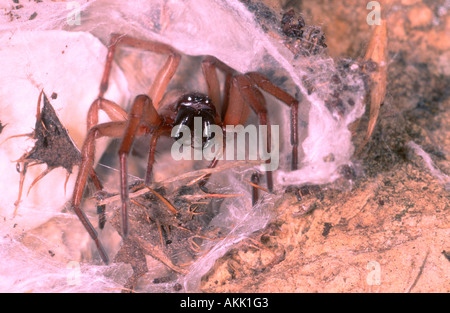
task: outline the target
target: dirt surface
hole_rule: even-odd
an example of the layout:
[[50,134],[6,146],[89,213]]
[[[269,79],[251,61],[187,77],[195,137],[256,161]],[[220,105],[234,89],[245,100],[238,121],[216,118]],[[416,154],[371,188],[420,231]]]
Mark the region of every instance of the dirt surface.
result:
[[[388,29],[388,78],[387,95],[371,140],[355,159],[355,167],[347,169],[343,179],[332,186],[316,186],[302,188],[302,200],[288,193],[274,209],[277,216],[265,231],[256,234],[227,253],[202,280],[202,291],[207,292],[450,292],[450,221],[449,180],[445,173],[449,173],[448,155],[450,144],[450,90],[450,18],[448,1],[395,0],[380,2]],[[368,13],[364,3],[353,1],[267,1],[266,5],[284,11],[293,7],[303,13],[307,22],[322,26],[330,55],[338,57],[362,58],[372,30],[365,20]],[[423,158],[413,150],[414,142],[430,156],[435,168],[441,171],[433,174]],[[356,145],[360,144],[367,128],[368,118],[367,112],[361,122],[354,140]]]

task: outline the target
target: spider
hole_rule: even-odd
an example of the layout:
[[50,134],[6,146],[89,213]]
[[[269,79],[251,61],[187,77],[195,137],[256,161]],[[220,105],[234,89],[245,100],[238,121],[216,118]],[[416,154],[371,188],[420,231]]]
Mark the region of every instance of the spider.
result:
[[[125,35],[111,34],[105,66],[98,97],[91,105],[87,117],[88,132],[81,150],[82,157],[72,197],[72,208],[95,243],[103,262],[108,264],[109,260],[107,254],[100,241],[97,233],[80,206],[84,189],[89,177],[92,177],[95,146],[95,140],[101,137],[109,137],[122,138],[119,152],[122,237],[127,238],[129,232],[128,219],[129,193],[127,176],[127,157],[137,136],[150,135],[148,162],[144,181],[145,185],[150,185],[157,141],[160,136],[170,136],[173,128],[178,125],[192,126],[193,118],[197,116],[202,117],[203,129],[212,123],[221,127],[225,137],[225,125],[245,124],[251,109],[255,112],[261,125],[270,125],[264,97],[260,89],[272,95],[290,107],[291,115],[292,170],[297,169],[297,157],[298,137],[297,130],[298,100],[275,85],[265,76],[256,72],[241,74],[214,57],[204,55],[201,67],[207,84],[207,95],[195,92],[185,94],[173,103],[161,103],[169,83],[176,72],[181,58],[181,53],[165,43],[139,39]],[[118,46],[125,46],[164,55],[168,58],[158,72],[147,94],[139,95],[135,98],[128,114],[118,105],[112,101],[105,99],[104,95],[108,88],[108,83],[115,52]],[[224,97],[221,102],[220,85],[216,70],[222,71],[225,75]],[[98,115],[100,110],[104,111],[112,121],[98,124]],[[266,171],[268,191],[273,192],[272,171]],[[202,139],[204,148],[212,138],[205,135]],[[215,167],[219,160],[215,157],[208,166]],[[205,177],[199,184],[204,185],[209,177]],[[270,132],[266,139],[270,142]]]

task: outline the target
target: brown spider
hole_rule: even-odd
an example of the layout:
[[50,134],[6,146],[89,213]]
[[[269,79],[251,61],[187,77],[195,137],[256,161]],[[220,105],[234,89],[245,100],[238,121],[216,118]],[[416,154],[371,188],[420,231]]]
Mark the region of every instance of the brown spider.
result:
[[[215,58],[207,55],[202,62],[202,70],[207,83],[208,96],[198,93],[186,94],[173,103],[163,104],[161,102],[168,85],[176,71],[182,55],[169,45],[157,42],[133,38],[125,35],[113,34],[110,40],[104,73],[101,81],[99,96],[91,105],[87,118],[88,133],[82,148],[82,158],[73,194],[72,207],[96,245],[103,261],[108,264],[108,257],[98,238],[96,231],[80,207],[83,193],[88,177],[92,176],[94,159],[95,139],[102,137],[122,137],[122,142],[118,153],[120,160],[120,180],[122,235],[125,239],[129,233],[128,220],[129,193],[127,175],[127,158],[136,137],[151,134],[147,169],[144,184],[150,185],[156,145],[160,135],[170,135],[173,127],[179,125],[192,126],[194,116],[202,116],[203,128],[212,123],[222,128],[225,136],[225,126],[242,124],[246,122],[251,109],[258,115],[260,125],[270,125],[267,113],[266,104],[263,94],[258,88],[270,94],[291,107],[291,116],[292,169],[297,169],[297,150],[298,142],[297,127],[298,101],[293,97],[272,83],[263,75],[256,72],[241,74]],[[141,49],[168,56],[167,60],[158,72],[148,94],[136,97],[128,114],[115,103],[104,98],[104,94],[108,88],[108,82],[115,51],[119,45]],[[221,102],[220,85],[216,69],[222,71],[225,75],[224,98]],[[98,124],[98,110],[103,110],[113,122]],[[272,173],[267,170],[267,183],[269,192],[273,190]],[[203,137],[203,146],[207,145],[211,137]],[[210,168],[215,167],[218,161],[215,157],[210,164]],[[270,131],[266,137],[270,148]],[[204,185],[208,176],[199,184]]]

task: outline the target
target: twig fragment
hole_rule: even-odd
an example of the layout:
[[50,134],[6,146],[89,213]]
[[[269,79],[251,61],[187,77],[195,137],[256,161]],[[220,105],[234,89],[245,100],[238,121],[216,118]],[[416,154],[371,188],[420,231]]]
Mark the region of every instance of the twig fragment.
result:
[[170,202],[157,192],[153,189],[145,185],[143,186],[146,188],[159,198],[168,208],[173,214],[177,214],[178,212],[175,208]]
[[411,285],[405,292],[406,293],[410,293],[411,291],[416,285],[419,279],[422,274],[428,258],[430,251],[428,250],[422,263],[419,269],[419,271],[415,279]]
[[385,99],[387,80],[387,28],[386,21],[382,20],[380,25],[376,26],[367,49],[364,59],[366,61],[372,61],[377,63],[377,67],[374,71],[370,73],[371,82],[370,99],[370,105],[369,122],[367,132],[363,142],[356,153],[359,154],[362,149],[368,142],[373,132],[379,115],[380,109]]
[[[169,178],[161,182],[155,182],[149,186],[143,187],[129,194],[130,199],[140,196],[148,192],[148,188],[156,189],[157,188],[168,185],[174,182],[198,176],[202,177],[207,174],[216,173],[232,168],[242,167],[247,166],[249,167],[259,165],[261,164],[261,161],[235,161],[237,162],[228,163],[214,168],[210,168],[202,169],[185,173],[180,175]],[[111,203],[116,201],[120,201],[120,195],[115,195],[104,199],[99,202],[98,205],[102,205]],[[198,198],[205,198],[204,194],[203,196]]]

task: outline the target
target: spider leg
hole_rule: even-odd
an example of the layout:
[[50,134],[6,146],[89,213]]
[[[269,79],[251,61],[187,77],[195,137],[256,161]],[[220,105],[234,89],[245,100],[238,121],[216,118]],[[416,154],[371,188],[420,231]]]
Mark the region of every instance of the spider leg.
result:
[[89,233],[96,243],[103,260],[107,263],[107,257],[100,243],[97,239],[97,235],[93,227],[82,211],[79,207],[82,198],[82,194],[87,181],[88,176],[94,176],[92,167],[95,153],[95,139],[106,136],[109,137],[120,137],[126,125],[126,122],[110,122],[94,126],[89,132],[82,149],[82,160],[78,174],[73,195],[72,206],[74,210]]
[[152,171],[155,157],[156,145],[159,138],[160,134],[159,132],[155,132],[152,136],[150,142],[150,147],[147,165],[147,168],[144,182],[146,186],[147,185],[150,185],[152,176]]
[[[216,123],[222,126],[221,117],[226,116],[229,100],[229,93],[231,86],[231,80],[233,75],[236,71],[213,56],[206,56],[202,62],[202,69],[207,85],[208,91],[208,95],[216,107]],[[221,70],[226,76],[225,81],[223,102],[221,102],[220,89],[220,83],[218,78],[216,69]],[[199,182],[199,186],[205,193],[209,193],[205,186],[211,175],[212,174],[207,174]],[[215,157],[208,166],[208,168],[213,168],[217,165],[219,160]],[[242,116],[245,121],[248,116],[248,113],[241,112],[233,115],[239,118]],[[233,107],[242,108],[239,103]],[[225,141],[224,143],[223,149],[225,149]],[[239,124],[238,122],[232,125]]]
[[[127,113],[118,105],[115,102],[99,97],[92,103],[88,111],[87,118],[87,128],[88,132],[90,129],[98,124],[98,113],[100,109],[105,112],[111,120],[116,121],[126,121],[127,117]],[[106,221],[105,212],[105,206],[100,204],[97,208],[97,213],[99,216],[99,228],[103,229]],[[90,177],[94,184],[97,191],[98,192],[103,190],[103,187],[93,167],[90,173]],[[65,184],[66,185],[69,176],[67,176]]]
[[[206,56],[202,62],[202,69],[207,85],[208,91],[208,95],[216,107],[216,111],[220,116],[224,117],[227,110],[229,97],[228,97],[231,84],[231,79],[233,75],[236,71],[227,65],[216,58],[212,56]],[[220,89],[220,85],[219,80],[217,76],[216,68],[222,71],[226,76],[225,80],[224,97],[223,101],[221,104]]]
[[[202,68],[208,87],[208,94],[215,104],[220,103],[220,90],[219,81],[217,77],[216,68],[226,74],[224,92],[224,98],[222,104],[222,109],[223,125],[233,125],[244,124],[248,117],[250,111],[249,106],[257,113],[261,124],[270,126],[268,121],[265,100],[261,92],[252,86],[256,84],[251,79],[245,75],[235,75],[236,71],[221,61],[211,56],[206,56],[202,63]],[[268,190],[273,191],[273,185],[272,172],[267,170],[267,178]],[[201,188],[205,185],[210,175],[207,175],[200,183]],[[267,142],[271,143],[270,134],[270,129],[268,126],[268,133]],[[217,160],[214,159],[209,167],[213,167],[217,164]],[[270,144],[267,148],[270,149]],[[220,112],[220,110],[215,111]]]
[[[72,198],[72,208],[95,243],[102,259],[107,264],[109,261],[108,256],[99,239],[96,231],[85,214],[80,207],[84,189],[88,178],[90,176],[97,188],[97,189],[101,189],[101,185],[93,169],[94,158],[95,154],[95,140],[102,137],[113,137],[118,138],[123,136],[123,131],[129,129],[127,121],[119,121],[101,124],[94,126],[90,129],[82,148],[81,155],[82,159],[75,184],[75,187]],[[144,134],[147,130],[147,127],[139,127],[133,134],[138,135]],[[135,110],[132,110],[129,116],[131,121],[135,122]]]
[[102,137],[120,137],[123,135],[123,131],[126,127],[127,121],[122,121],[120,122],[111,122],[97,125],[91,128],[89,131],[81,151],[82,159],[79,169],[72,198],[72,208],[91,237],[94,241],[97,247],[103,261],[107,264],[109,261],[108,257],[99,239],[96,231],[80,207],[84,189],[86,185],[88,177],[93,177],[93,167],[95,152],[95,140]]
[[120,45],[150,51],[155,53],[168,55],[168,59],[158,73],[150,89],[148,94],[153,101],[153,105],[157,108],[159,107],[159,103],[163,96],[167,87],[177,68],[181,57],[179,53],[174,50],[171,46],[158,42],[138,39],[125,35],[113,34],[110,40],[104,72],[102,79],[98,98],[103,98],[105,92],[108,90],[109,78],[116,48]]
[[94,126],[98,124],[98,113],[100,109],[105,112],[111,120],[116,121],[127,120],[127,112],[114,102],[100,97],[98,97],[91,105],[88,111],[87,118],[87,129],[89,130]]
[[[211,176],[211,174],[206,174],[198,183],[199,188],[204,192],[206,193],[210,193],[210,192],[205,186]],[[217,165],[219,160],[215,157],[211,162],[208,167],[209,168],[215,168],[216,164]],[[225,146],[225,142],[224,145]],[[225,147],[223,148],[225,149]]]
[[[156,42],[137,39],[125,35],[113,34],[111,37],[100,87],[98,98],[92,103],[88,113],[87,124],[89,133],[84,145],[82,155],[82,161],[78,175],[73,197],[73,208],[90,235],[96,243],[103,260],[107,263],[108,259],[104,250],[97,238],[96,232],[79,207],[83,190],[86,184],[87,178],[90,175],[97,189],[101,191],[101,184],[92,168],[94,156],[94,139],[105,136],[112,137],[124,137],[119,151],[120,161],[122,209],[123,235],[125,238],[128,233],[128,219],[127,215],[128,207],[128,189],[126,160],[135,137],[149,131],[149,127],[160,127],[161,121],[150,98],[141,96],[136,97],[129,115],[120,106],[109,100],[103,98],[108,88],[110,74],[117,46],[122,45],[168,55],[167,61],[159,71],[149,91],[149,95],[157,107],[165,92],[167,87],[177,68],[181,57],[173,48],[168,45]],[[154,158],[154,152],[159,133],[159,128],[152,139],[149,157],[149,166],[147,170],[146,183],[150,180],[152,166]],[[115,122],[98,125],[98,110],[103,110]],[[98,210],[101,214],[100,219],[101,221],[105,210],[101,206]],[[128,118],[128,122],[118,122]],[[119,134],[125,130],[125,135]]]
[[[253,186],[252,189],[252,205],[254,206],[258,200],[259,196],[259,192],[258,188],[257,188]],[[259,181],[260,181],[258,173],[253,173],[251,177],[251,183],[257,185],[259,185]]]
[[[141,95],[136,97],[128,117],[128,122],[118,154],[119,154],[120,164],[120,185],[122,205],[122,235],[125,239],[129,233],[128,224],[128,210],[129,194],[128,187],[127,164],[127,157],[131,150],[135,137],[142,133],[142,125],[145,131],[150,132],[150,129],[154,129],[158,132],[162,124],[162,120],[159,116],[149,97],[145,95]],[[154,143],[156,146],[156,139]]]
[[[148,94],[152,102],[151,108],[155,111],[147,114],[148,118],[153,120],[146,121],[151,125],[160,125],[159,117],[154,108],[158,108],[161,100],[166,91],[168,85],[178,67],[181,57],[179,53],[174,50],[171,46],[158,42],[138,39],[126,35],[112,34],[110,41],[104,71],[100,87],[99,95],[92,105],[88,117],[88,129],[98,123],[98,111],[101,109],[105,111],[111,119],[116,120],[127,115],[119,106],[114,103],[103,98],[104,94],[108,90],[109,78],[116,49],[119,45],[150,51],[155,53],[168,55],[167,60],[158,72],[151,87],[150,88]],[[152,168],[154,161],[154,156],[156,144],[161,132],[156,132],[151,139],[147,171],[145,181],[146,185],[150,183]]]
[[216,108],[216,112],[220,113],[221,96],[220,93],[220,85],[216,70],[215,62],[214,58],[210,57],[206,57],[202,62],[201,67],[202,65],[202,70],[207,84],[208,94],[209,97],[212,101]]
[[[270,152],[271,146],[271,138],[270,123],[267,114],[266,103],[264,97],[260,91],[254,87],[253,83],[247,75],[238,75],[233,78],[230,93],[230,105],[224,120],[224,125],[231,125],[230,121],[234,123],[238,120],[241,123],[246,120],[244,112],[246,108],[250,107],[258,116],[260,125],[267,125],[267,152]],[[267,184],[269,192],[273,192],[273,184],[272,171],[266,171]],[[270,158],[265,162],[270,164]],[[240,107],[236,107],[238,103]],[[242,99],[239,102],[238,99]],[[233,125],[240,124],[238,123]]]
[[292,154],[292,158],[291,169],[294,170],[298,169],[298,104],[299,104],[298,100],[293,97],[289,94],[274,84],[265,76],[259,73],[252,72],[246,74],[258,87],[267,92],[286,104],[291,108],[291,136]]

